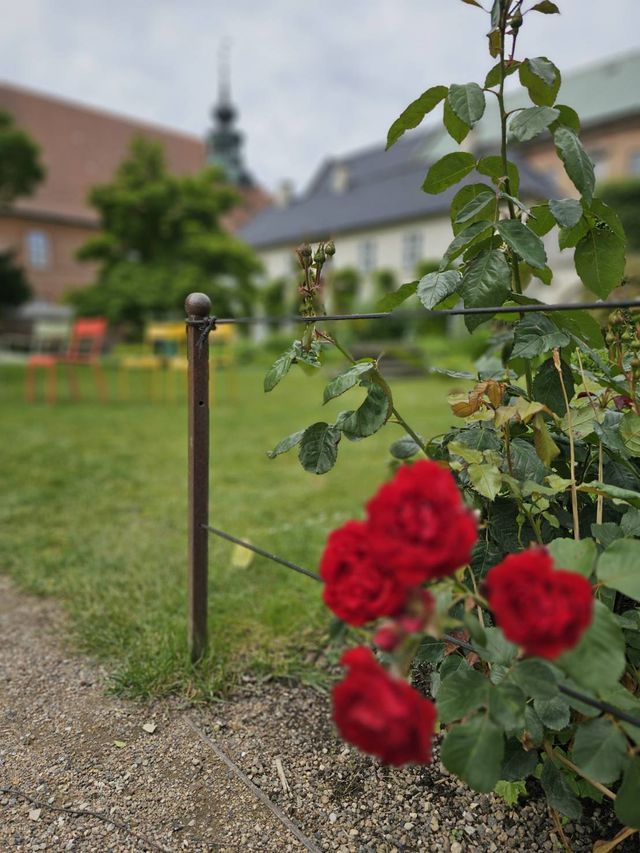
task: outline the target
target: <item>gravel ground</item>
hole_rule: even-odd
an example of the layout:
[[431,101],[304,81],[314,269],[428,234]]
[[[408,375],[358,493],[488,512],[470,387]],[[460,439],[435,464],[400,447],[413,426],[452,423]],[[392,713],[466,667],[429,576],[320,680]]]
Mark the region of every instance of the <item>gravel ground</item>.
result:
[[[436,760],[430,768],[391,769],[380,765],[339,742],[331,728],[329,700],[311,689],[245,681],[231,701],[193,710],[173,701],[139,705],[105,696],[106,675],[87,660],[69,655],[57,638],[64,634],[64,624],[54,604],[20,595],[0,577],[0,788],[13,790],[0,794],[0,851],[183,851],[265,851],[281,853],[306,849],[297,827],[308,838],[308,849],[354,853],[517,851],[548,851],[561,849],[542,800],[534,795],[515,812],[494,796],[474,794],[447,774]],[[564,827],[576,853],[591,850],[594,839],[614,836],[616,829],[597,809],[581,824]],[[637,838],[616,848],[622,853],[640,850]],[[98,812],[107,819],[48,808]],[[242,770],[259,790],[253,789],[240,778]],[[17,789],[39,802],[35,804],[16,794]],[[230,769],[221,752],[237,766]],[[287,827],[285,813],[295,825]]]

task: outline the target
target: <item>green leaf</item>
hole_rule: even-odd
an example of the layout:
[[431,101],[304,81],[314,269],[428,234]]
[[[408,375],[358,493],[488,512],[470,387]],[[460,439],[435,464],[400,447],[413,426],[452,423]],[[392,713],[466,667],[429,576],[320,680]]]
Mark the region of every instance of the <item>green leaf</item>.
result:
[[446,735],[441,748],[441,759],[445,767],[475,790],[487,793],[493,790],[500,777],[500,771],[504,750],[504,737],[499,727],[491,721],[487,715],[476,715],[467,722],[456,726]]
[[392,311],[405,301],[416,293],[418,281],[402,284],[397,291],[387,294],[377,303],[377,310],[381,312],[386,311]]
[[477,647],[475,643],[473,645],[480,656],[485,660],[505,666],[510,666],[518,655],[518,647],[507,640],[501,630],[496,627],[487,627],[485,631],[486,643],[481,647]]
[[420,281],[417,290],[417,294],[424,307],[430,310],[434,308],[446,298],[452,294],[456,293],[461,281],[461,275],[459,271],[455,270],[447,270],[428,273]]
[[531,7],[530,11],[537,11],[544,14],[560,14],[560,11],[557,5],[549,0],[540,0],[542,1],[537,3]]
[[470,220],[487,207],[492,202],[496,202],[496,193],[487,188],[470,200],[460,211],[455,217],[454,224],[463,224]]
[[[534,399],[544,404],[554,412],[560,415],[566,414],[566,406],[559,377],[552,358],[543,363],[536,376],[533,383],[533,393]],[[562,359],[561,364],[562,375],[569,402],[574,397],[575,388],[572,373],[568,364]]]
[[310,473],[323,474],[330,470],[336,462],[338,449],[337,445],[341,436],[339,431],[325,422],[316,422],[305,430],[300,443],[299,459],[303,468]]
[[407,107],[389,129],[386,148],[390,148],[407,130],[417,127],[428,113],[429,113],[447,96],[448,88],[442,85],[432,87],[423,93]]
[[543,243],[539,237],[520,221],[515,219],[505,219],[499,221],[496,225],[497,230],[502,238],[516,254],[532,267],[543,268],[546,264],[547,258]]
[[521,438],[512,439],[511,446],[511,457],[513,476],[522,483],[529,481],[539,484],[542,484],[547,473],[545,467],[538,456],[534,447],[528,442]]
[[576,311],[558,312],[554,318],[554,322],[559,326],[586,343],[593,348],[600,348],[603,344],[603,335],[599,324],[588,312],[577,310]]
[[549,700],[558,695],[558,690],[555,671],[546,662],[536,659],[526,659],[516,663],[510,674],[511,679],[523,690],[526,695],[536,699]]
[[558,110],[560,114],[558,119],[550,126],[550,130],[553,134],[559,126],[565,126],[577,134],[579,134],[581,130],[581,126],[580,119],[576,111],[572,108],[566,105],[555,103],[554,108]]
[[640,417],[634,412],[628,412],[622,418],[619,426],[620,436],[626,448],[632,456],[640,456]]
[[443,113],[443,123],[446,130],[453,139],[460,144],[467,136],[471,129],[468,125],[461,121],[451,107],[448,99],[445,101]]
[[494,791],[496,795],[501,797],[510,807],[514,806],[518,801],[521,796],[527,796],[527,790],[526,782],[522,780],[510,781],[500,780],[496,784]]
[[490,500],[494,500],[501,488],[502,484],[502,476],[499,470],[495,465],[483,464],[471,464],[468,468],[468,475],[473,486],[477,492]]
[[622,501],[636,508],[640,508],[640,493],[627,489],[604,483],[594,481],[589,483],[584,483],[577,487],[579,491],[594,494],[602,495],[616,501]]
[[273,450],[267,452],[267,456],[270,458],[274,458],[279,455],[288,451],[299,444],[305,431],[304,430],[300,430],[284,438],[275,446]]
[[509,124],[509,134],[515,141],[524,142],[532,139],[538,135],[560,116],[559,111],[551,107],[539,106],[522,110],[516,114]]
[[483,9],[482,5],[477,1],[479,0],[462,0],[462,2],[466,3],[466,4],[475,6],[479,8]]
[[445,723],[462,718],[470,712],[487,703],[489,682],[486,676],[479,671],[466,667],[461,667],[442,681],[438,694],[437,706],[439,719]]
[[539,57],[524,60],[519,69],[520,82],[527,90],[532,101],[539,106],[553,106],[560,86],[561,78],[560,72],[554,64],[545,57]]
[[597,553],[595,542],[591,539],[576,540],[567,538],[557,538],[548,544],[547,549],[553,558],[557,569],[562,569],[576,572],[587,578],[591,576],[594,570]]
[[441,271],[468,248],[473,245],[480,242],[493,233],[493,227],[492,223],[486,220],[480,220],[470,224],[457,234],[446,250],[441,262]]
[[589,230],[589,223],[584,215],[573,228],[560,228],[558,234],[558,245],[561,251],[567,248],[575,247],[580,240],[585,236]]
[[635,757],[628,762],[621,785],[618,791],[614,808],[617,817],[624,825],[635,828],[640,828],[640,797],[638,793],[640,789],[640,757]]
[[474,155],[468,152],[454,152],[444,156],[430,167],[422,187],[425,192],[433,194],[439,193],[460,181],[474,169],[476,161]]
[[[502,78],[502,69],[503,67],[501,63],[496,63],[486,75],[484,86],[488,88],[499,85],[500,81]],[[513,61],[504,67],[504,75],[505,79],[510,76],[518,70],[521,63],[518,61]]]
[[527,738],[534,746],[538,746],[542,745],[544,738],[544,727],[532,704],[528,704],[525,709],[525,731]]
[[538,761],[538,755],[535,750],[525,751],[520,742],[514,738],[507,741],[503,764],[501,770],[501,779],[508,781],[514,781],[522,779],[533,773]]
[[547,758],[543,765],[540,782],[550,805],[562,814],[574,820],[579,820],[582,814],[581,804],[573,792],[564,773],[559,769],[551,759]]
[[620,539],[608,546],[598,561],[597,572],[598,580],[607,586],[618,591],[631,598],[640,601],[640,541],[633,539]]
[[[511,270],[503,253],[497,250],[489,250],[481,253],[467,266],[461,282],[460,290],[466,308],[473,308],[495,306],[501,306],[509,294],[511,279]],[[464,318],[469,328],[474,328],[489,319],[491,315],[468,316]]]
[[570,707],[568,702],[562,695],[557,695],[550,698],[535,698],[533,706],[541,722],[548,728],[555,731],[559,731],[563,729],[568,725],[570,718]]
[[579,276],[587,288],[602,298],[606,298],[610,292],[621,284],[624,277],[625,267],[625,243],[607,228],[596,228],[590,230],[578,243],[575,252],[575,265]]
[[513,349],[510,357],[531,359],[543,353],[551,351],[555,348],[567,346],[570,341],[569,335],[560,329],[549,319],[543,314],[532,313],[524,316],[515,327]]
[[608,784],[615,782],[621,774],[626,761],[627,751],[627,742],[625,737],[617,726],[608,719],[601,717],[580,724],[577,729],[572,752],[572,761],[590,778],[601,783]]
[[483,116],[485,109],[485,98],[484,93],[481,88],[476,82],[464,84],[454,84],[450,86],[447,98],[448,103],[459,120],[469,127],[473,127]]
[[492,194],[495,202],[497,205],[496,192],[485,184],[479,183],[474,184],[468,184],[460,188],[456,193],[451,203],[450,211],[452,226],[454,234],[458,234],[465,226],[473,222],[481,220],[493,220],[495,212],[495,207],[486,211],[486,215],[481,209],[471,218],[467,219],[465,223],[458,223],[456,220],[461,211],[476,198],[488,192]]
[[264,379],[264,391],[269,392],[275,387],[288,372],[293,362],[294,356],[293,348],[281,355],[267,372]]
[[503,680],[500,684],[490,686],[489,695],[489,712],[491,719],[507,731],[512,734],[523,729],[524,725],[524,714],[526,699],[524,694],[517,685]]
[[586,153],[577,135],[569,128],[561,126],[554,133],[554,141],[557,152],[563,163],[567,174],[583,197],[587,204],[591,204],[595,183],[594,168],[592,162]]
[[502,187],[505,182],[505,178],[508,178],[509,184],[509,190],[512,195],[517,196],[519,189],[519,172],[515,164],[510,161],[507,164],[507,176],[504,172],[502,157],[495,155],[490,155],[480,159],[477,164],[476,168],[479,173],[490,177],[495,184]]
[[555,219],[560,226],[566,228],[572,228],[579,222],[582,217],[584,212],[581,203],[574,199],[562,199],[558,200],[552,199],[549,202],[549,208]]
[[618,215],[612,208],[607,205],[599,198],[595,197],[591,203],[591,212],[595,214],[600,222],[604,222],[616,236],[626,243],[626,235],[621,221]]
[[543,204],[531,207],[531,215],[527,222],[528,227],[539,236],[543,236],[549,232],[555,225],[555,220],[551,213],[547,204]]
[[344,433],[359,437],[366,437],[375,433],[384,425],[391,413],[392,402],[384,389],[376,383],[371,383],[365,400],[359,408],[344,419],[340,427]]
[[326,403],[330,400],[342,394],[359,383],[363,377],[375,367],[375,363],[371,361],[356,364],[344,373],[334,378],[324,389],[323,402]]
[[576,648],[561,655],[555,662],[573,678],[579,686],[598,691],[618,682],[625,669],[625,644],[623,634],[614,616],[605,605],[595,600],[593,621],[582,637]]
[[411,436],[406,435],[392,443],[389,449],[390,453],[395,458],[404,460],[410,458],[420,452],[421,448]]
[[422,662],[427,662],[436,664],[443,660],[444,656],[445,646],[444,642],[429,636],[425,636],[421,642],[416,655],[416,660]]

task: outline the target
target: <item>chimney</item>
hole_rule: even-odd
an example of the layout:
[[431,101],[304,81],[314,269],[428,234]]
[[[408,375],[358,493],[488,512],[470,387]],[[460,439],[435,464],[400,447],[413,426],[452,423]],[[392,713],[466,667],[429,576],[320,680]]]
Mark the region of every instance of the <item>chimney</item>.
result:
[[331,178],[332,189],[336,193],[342,193],[347,190],[349,183],[349,170],[345,163],[336,163],[333,167]]
[[287,208],[292,202],[294,198],[294,186],[292,181],[288,179],[285,179],[281,181],[275,195],[275,205],[281,208]]

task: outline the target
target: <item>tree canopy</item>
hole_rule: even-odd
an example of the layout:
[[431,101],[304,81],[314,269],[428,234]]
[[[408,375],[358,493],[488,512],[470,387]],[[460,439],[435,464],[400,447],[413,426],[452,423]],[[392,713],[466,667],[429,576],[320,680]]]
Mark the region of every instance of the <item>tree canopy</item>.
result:
[[[6,207],[18,197],[31,194],[45,175],[45,170],[41,163],[39,147],[26,132],[17,127],[12,117],[4,111],[0,111],[0,208]],[[0,252],[0,313],[5,306],[16,306],[28,300],[31,292],[22,268],[16,264],[12,252]]]
[[39,146],[31,139],[27,133],[16,126],[12,117],[4,111],[0,111],[0,206],[4,206],[21,196],[30,195],[38,184],[45,176],[45,170],[40,161],[40,156]]
[[94,187],[88,199],[100,215],[101,233],[87,241],[79,250],[78,258],[99,263],[96,284],[71,294],[70,298],[83,313],[104,314],[112,322],[130,322],[140,327],[148,316],[166,316],[181,311],[186,294],[195,290],[208,292],[217,314],[252,313],[254,294],[252,276],[261,270],[259,261],[248,246],[222,229],[220,219],[239,201],[236,193],[226,184],[218,170],[208,167],[193,176],[175,176],[168,171],[161,145],[139,136],[133,141],[127,158],[121,163],[112,182]]

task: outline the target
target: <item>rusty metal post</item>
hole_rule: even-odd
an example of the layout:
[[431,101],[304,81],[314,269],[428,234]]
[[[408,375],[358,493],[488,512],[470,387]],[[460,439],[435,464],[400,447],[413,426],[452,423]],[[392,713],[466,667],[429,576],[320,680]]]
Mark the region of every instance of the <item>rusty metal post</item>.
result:
[[186,298],[185,307],[188,318],[187,330],[188,372],[188,640],[192,662],[201,658],[205,651],[207,638],[208,554],[208,533],[206,529],[209,519],[209,350],[207,337],[201,340],[202,327],[211,310],[210,298],[203,293],[192,293]]

